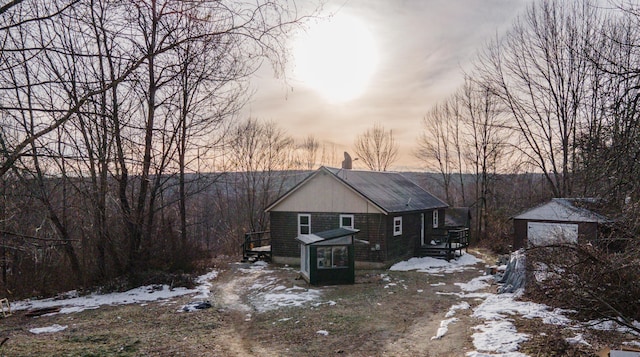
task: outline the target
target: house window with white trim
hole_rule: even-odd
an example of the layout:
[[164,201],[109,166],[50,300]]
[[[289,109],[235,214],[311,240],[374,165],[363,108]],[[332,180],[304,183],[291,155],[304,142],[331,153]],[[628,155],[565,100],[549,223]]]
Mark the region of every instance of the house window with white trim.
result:
[[305,234],[310,234],[311,232],[311,215],[309,214],[299,214],[298,217],[298,235]]
[[345,228],[354,229],[354,215],[342,214],[341,214],[339,218],[339,222],[340,228]]
[[394,217],[393,226],[393,235],[396,236],[401,235],[402,233],[402,217]]
[[438,220],[439,217],[438,210],[434,210],[433,213],[433,228],[438,228],[439,225]]

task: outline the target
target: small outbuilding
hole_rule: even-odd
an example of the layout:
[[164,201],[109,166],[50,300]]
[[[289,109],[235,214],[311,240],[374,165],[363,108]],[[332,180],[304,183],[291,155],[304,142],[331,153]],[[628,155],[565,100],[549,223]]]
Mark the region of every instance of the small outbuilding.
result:
[[594,241],[598,238],[598,234],[603,225],[609,222],[606,217],[586,207],[597,207],[597,200],[588,198],[553,198],[552,200],[512,217],[514,226],[514,249],[559,243],[576,243],[580,241]]
[[345,228],[338,228],[330,230],[311,234],[300,234],[296,239],[300,243],[300,272],[303,278],[312,285],[327,284],[353,284],[355,281],[355,236],[360,230]]

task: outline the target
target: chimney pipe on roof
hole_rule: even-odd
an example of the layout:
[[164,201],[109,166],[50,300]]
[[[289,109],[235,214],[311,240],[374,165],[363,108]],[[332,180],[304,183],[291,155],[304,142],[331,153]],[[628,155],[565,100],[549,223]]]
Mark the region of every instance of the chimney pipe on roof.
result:
[[342,162],[342,169],[352,170],[352,159],[350,155],[345,151],[344,154],[344,159]]

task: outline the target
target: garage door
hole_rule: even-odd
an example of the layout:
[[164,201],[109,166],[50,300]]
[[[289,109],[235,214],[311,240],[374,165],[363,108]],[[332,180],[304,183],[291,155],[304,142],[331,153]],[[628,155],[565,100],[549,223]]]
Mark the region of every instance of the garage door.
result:
[[527,234],[529,245],[537,246],[564,243],[577,243],[578,235],[578,224],[547,223],[533,222],[528,222]]

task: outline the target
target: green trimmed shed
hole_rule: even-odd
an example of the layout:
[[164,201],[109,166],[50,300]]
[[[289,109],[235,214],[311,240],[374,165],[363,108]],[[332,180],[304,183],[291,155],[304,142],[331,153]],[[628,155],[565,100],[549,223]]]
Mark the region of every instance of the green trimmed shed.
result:
[[355,253],[354,246],[356,241],[355,236],[360,230],[345,228],[339,228],[311,234],[300,234],[296,239],[300,243],[300,261],[301,263],[300,272],[304,279],[312,285],[329,284],[353,284],[355,281]]

